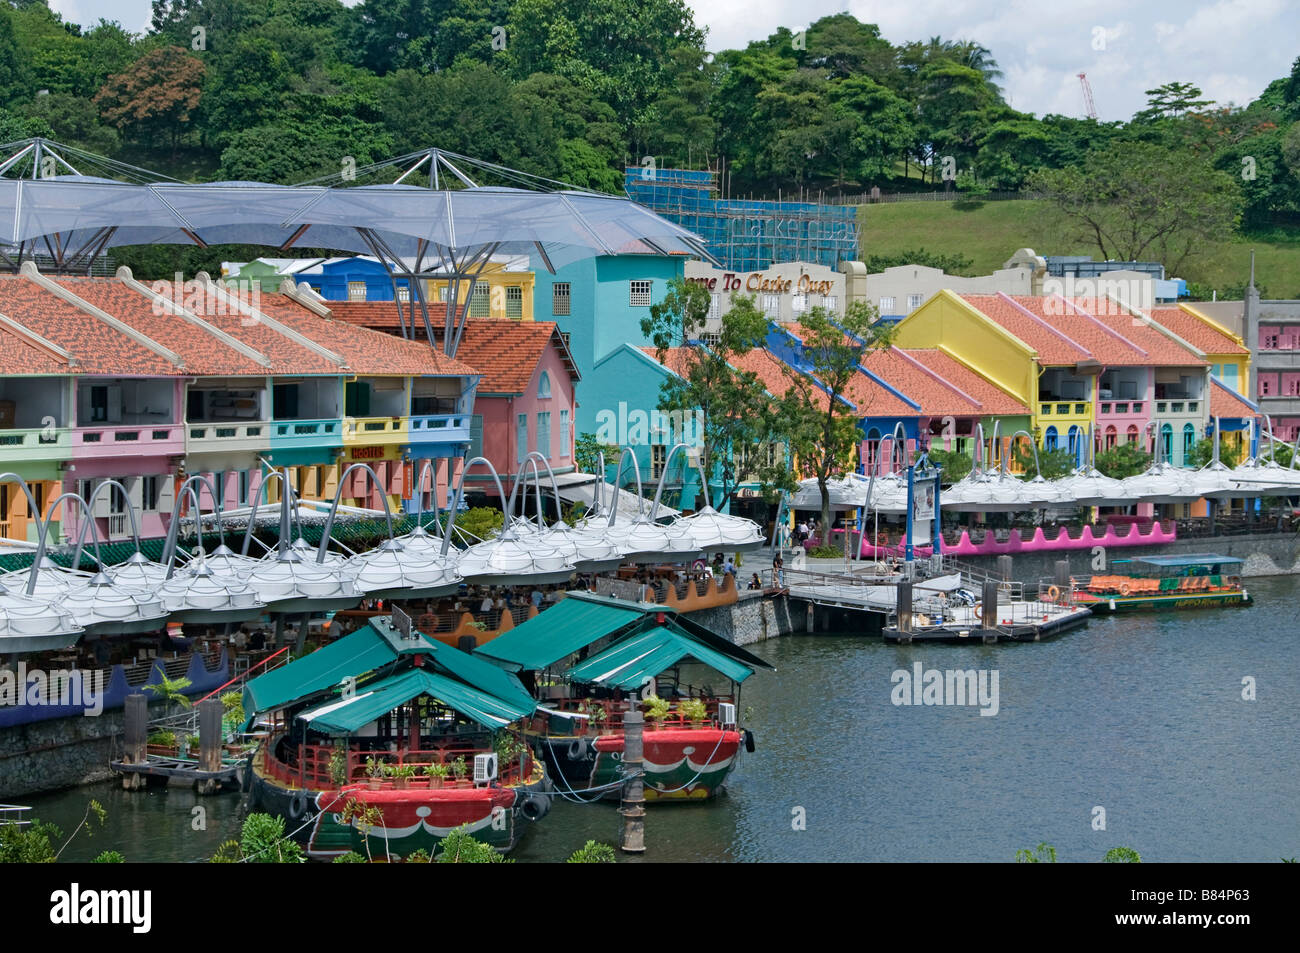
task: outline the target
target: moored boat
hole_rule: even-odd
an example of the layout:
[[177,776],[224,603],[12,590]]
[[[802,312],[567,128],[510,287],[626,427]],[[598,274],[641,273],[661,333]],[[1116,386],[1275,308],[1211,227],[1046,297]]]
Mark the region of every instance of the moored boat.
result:
[[558,793],[585,800],[600,796],[616,798],[623,783],[624,716],[635,708],[646,715],[643,736],[646,801],[706,801],[720,792],[744,749],[753,751],[753,735],[738,724],[739,685],[759,668],[773,668],[767,662],[675,612],[656,605],[572,592],[561,603],[480,647],[475,653],[523,676],[539,698],[539,707],[526,734],[545,759]]
[[406,856],[419,849],[432,854],[440,840],[458,826],[503,852],[514,847],[528,822],[542,818],[549,809],[549,784],[543,763],[533,756],[520,731],[537,706],[516,677],[484,661],[427,638],[399,615],[396,620],[375,617],[367,626],[299,660],[250,681],[245,689],[245,710],[270,720],[266,736],[250,760],[246,778],[251,809],[285,817],[286,829],[305,845],[309,856],[325,860],[353,850],[377,859]]
[[1073,581],[1076,602],[1096,612],[1161,611],[1246,605],[1250,599],[1240,577],[1241,559],[1209,553],[1136,557],[1132,559],[1111,561],[1111,572]]

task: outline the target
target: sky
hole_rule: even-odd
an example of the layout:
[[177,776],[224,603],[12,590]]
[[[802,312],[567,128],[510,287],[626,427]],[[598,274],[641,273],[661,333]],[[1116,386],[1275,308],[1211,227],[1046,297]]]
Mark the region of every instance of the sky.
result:
[[[688,0],[698,24],[707,28],[709,50],[742,47],[785,26],[794,31],[823,16],[845,11],[880,27],[882,35],[894,44],[934,37],[974,40],[989,49],[1005,75],[999,82],[1010,105],[1026,113],[1084,116],[1084,101],[1077,73],[1086,72],[1101,121],[1126,120],[1146,105],[1145,90],[1172,81],[1192,83],[1216,103],[1244,105],[1259,95],[1270,81],[1286,75],[1300,50],[1300,0],[1103,0],[1045,3],[1039,0]],[[50,0],[50,6],[68,19],[89,26],[101,19],[118,20],[129,31],[144,32],[149,25],[150,0]]]

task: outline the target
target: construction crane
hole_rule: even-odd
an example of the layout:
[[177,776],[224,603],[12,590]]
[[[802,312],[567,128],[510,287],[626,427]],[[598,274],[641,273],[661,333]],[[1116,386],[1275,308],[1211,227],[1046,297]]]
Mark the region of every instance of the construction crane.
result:
[[1090,84],[1085,73],[1081,72],[1077,75],[1080,81],[1082,89],[1087,117],[1093,120],[1097,120],[1098,118]]

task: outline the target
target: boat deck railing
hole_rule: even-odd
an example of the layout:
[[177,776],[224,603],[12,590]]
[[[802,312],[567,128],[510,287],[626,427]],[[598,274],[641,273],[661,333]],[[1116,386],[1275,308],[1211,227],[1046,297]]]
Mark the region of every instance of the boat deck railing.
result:
[[13,826],[23,827],[31,824],[31,820],[25,814],[32,809],[28,806],[5,804],[0,804],[0,827]]
[[[404,781],[404,788],[427,788],[432,778],[422,772],[424,768],[438,763],[451,767],[460,756],[465,759],[467,770],[465,779],[456,779],[449,773],[440,786],[445,789],[458,787],[473,788],[472,778],[474,755],[491,754],[494,750],[468,738],[463,739],[449,738],[447,744],[437,748],[365,751],[347,749],[344,771],[347,779],[343,784],[376,783],[386,788],[394,788],[399,780]],[[267,773],[284,784],[314,790],[332,789],[340,786],[333,778],[332,762],[336,750],[333,746],[300,744],[290,749],[293,753],[293,762],[283,762],[270,753],[274,744],[267,744],[262,762]],[[504,785],[516,784],[528,777],[532,770],[530,753],[522,773],[518,761],[498,763],[498,781]],[[410,765],[416,769],[414,776],[404,779],[391,777],[371,778],[367,762],[372,759],[379,765],[395,767]]]
[[[560,716],[547,716],[539,712],[534,721],[534,729],[540,733],[567,736],[580,734],[573,729],[581,722],[587,726],[587,733],[622,731],[626,713],[631,710],[631,701],[587,698],[582,699],[559,699],[545,703],[548,709],[572,715],[583,715],[585,719]],[[707,727],[718,727],[718,705],[724,703],[735,704],[735,697],[727,694],[698,699],[705,703],[706,716],[702,724],[686,718],[679,712],[672,712],[668,717],[651,722],[648,717],[644,724],[647,730],[674,728]],[[690,685],[677,687],[686,697],[669,700],[679,702],[699,698],[699,691]],[[648,706],[639,703],[638,708],[644,712]],[[603,711],[603,716],[594,710],[598,707]]]

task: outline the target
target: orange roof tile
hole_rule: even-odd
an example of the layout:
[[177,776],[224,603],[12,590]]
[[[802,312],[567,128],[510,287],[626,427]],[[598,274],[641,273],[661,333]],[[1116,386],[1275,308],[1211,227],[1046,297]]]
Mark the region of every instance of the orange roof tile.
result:
[[1238,394],[1225,385],[1212,378],[1210,392],[1210,413],[1212,417],[1229,418],[1246,418],[1255,416],[1259,411]]
[[[744,355],[733,355],[730,364],[738,370],[754,374],[769,393],[776,397],[782,397],[787,393],[797,372],[764,348],[753,348]],[[688,348],[684,347],[669,348],[665,353],[663,360],[659,361],[656,348],[647,345],[640,350],[680,377],[685,374],[687,367],[685,358]],[[818,406],[824,409],[829,404],[829,396],[817,388],[813,393]]]
[[[1120,335],[1133,346],[1146,353],[1145,363],[1154,366],[1205,366],[1206,362],[1192,351],[1142,320],[1121,309],[1109,300],[1071,299],[1069,303]],[[1117,360],[1103,363],[1121,363]]]
[[526,390],[547,347],[557,347],[568,368],[572,380],[579,380],[579,375],[555,322],[531,322],[496,319],[470,319],[466,324],[457,355],[483,375],[478,390],[480,394],[521,394]]
[[1073,365],[1091,357],[1083,343],[1073,341],[1062,331],[1054,330],[1053,323],[1027,315],[1018,307],[1013,299],[995,295],[961,295],[961,299],[1038,353],[1040,365]]
[[937,349],[891,348],[889,352],[874,352],[867,366],[921,405],[922,413],[929,416],[960,415],[1022,415],[1030,413],[1024,405],[945,352]]
[[1249,349],[1238,343],[1233,338],[1192,314],[1178,307],[1153,308],[1146,312],[1149,317],[1205,353],[1215,355],[1239,355],[1250,354]]

